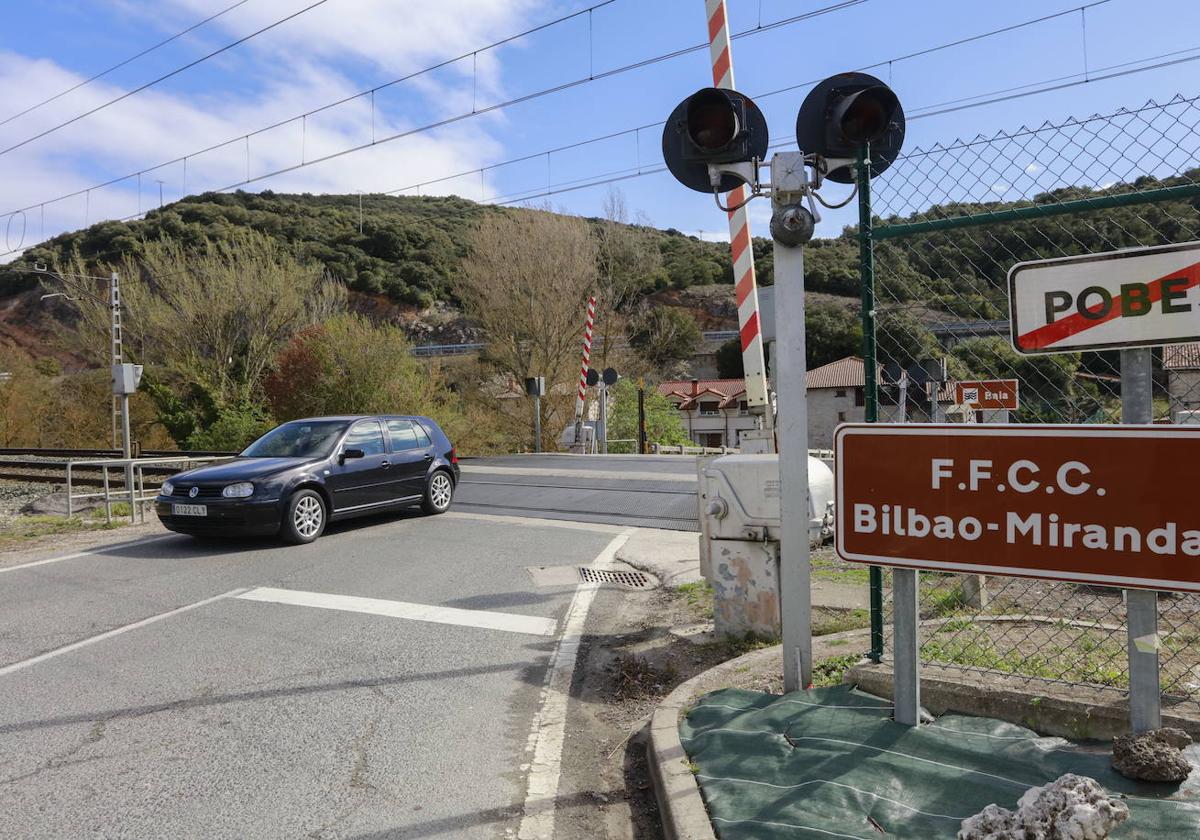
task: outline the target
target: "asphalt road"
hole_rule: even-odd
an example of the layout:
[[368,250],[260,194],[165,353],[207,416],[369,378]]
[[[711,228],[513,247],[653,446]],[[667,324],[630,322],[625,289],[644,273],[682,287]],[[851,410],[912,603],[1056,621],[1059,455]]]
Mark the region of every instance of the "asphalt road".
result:
[[[694,507],[693,460],[515,458],[468,462],[455,509],[439,518],[405,514],[338,524],[312,546],[284,547],[269,540],[200,542],[173,534],[75,556],[43,550],[27,565],[0,564],[0,837],[475,838],[548,837],[543,791],[557,782],[555,726],[565,727],[572,632],[583,633],[579,605],[595,594],[598,611],[612,610],[620,591],[585,592],[571,575],[575,567],[607,560],[630,523],[687,526],[682,497]],[[536,585],[527,567],[567,567],[560,583]],[[496,513],[541,514],[558,522],[501,516]],[[564,709],[553,708],[556,689]]]

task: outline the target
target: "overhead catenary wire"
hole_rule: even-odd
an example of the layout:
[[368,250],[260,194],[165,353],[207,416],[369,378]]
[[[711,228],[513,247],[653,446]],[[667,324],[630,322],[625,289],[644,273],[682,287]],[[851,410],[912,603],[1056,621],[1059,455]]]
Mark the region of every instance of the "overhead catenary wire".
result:
[[[1080,78],[1078,73],[1074,81],[1062,81],[1072,77],[1058,77],[1022,87],[1018,93],[998,91],[972,98],[977,101],[952,100],[961,104],[934,104],[915,109],[906,117],[911,121],[984,106],[992,104],[1099,82],[1193,61],[1200,59],[1200,46],[1093,69],[1087,78]],[[552,185],[543,190],[523,191],[513,194],[516,198],[488,198],[487,203],[505,206],[625,181],[667,171],[665,166],[649,168],[630,168],[610,177],[610,172],[593,179],[583,178]],[[479,168],[384,193],[394,194],[480,172]],[[629,133],[639,129],[626,130],[557,148],[564,150]],[[545,150],[510,161],[483,167],[483,172],[514,162],[526,161],[547,155]],[[791,146],[791,139],[770,144],[772,150]],[[147,214],[141,212],[122,217],[117,221],[131,221]],[[17,248],[0,254],[1,259],[25,249]],[[656,122],[641,128],[652,128],[662,125]],[[1133,66],[1144,62],[1157,62],[1149,65]]]
[[223,53],[300,16],[313,9],[323,5],[330,0],[318,0],[307,6],[234,41],[204,55],[173,70],[65,121],[0,150],[1,156],[43,138],[98,112],[133,96]]
[[[1082,74],[1075,74],[1074,81],[1071,76],[1059,77],[1003,91],[996,91],[963,100],[953,100],[947,103],[925,106],[910,113],[909,118],[914,120],[1038,94],[1111,79],[1192,61],[1200,59],[1200,55],[1184,55],[1200,50],[1198,46],[1187,49],[1156,55],[1099,68],[1092,68],[1087,77],[1079,78]],[[614,183],[665,171],[664,166],[648,169],[617,170],[619,174],[607,173],[594,179],[582,178],[550,185],[545,190],[523,191],[513,194],[517,198],[498,197],[486,199],[489,203],[508,205]],[[478,174],[504,166],[545,156],[554,153],[653,128],[661,127],[662,123],[658,122],[635,127],[529,154],[513,159],[387,191],[382,194],[395,194],[427,186],[470,175]],[[992,36],[1010,32],[1077,12],[1081,9],[1105,4],[1112,0],[1099,0],[1085,6],[1076,7],[935,46],[867,65],[862,69],[868,69],[937,52]],[[371,143],[339,152],[295,166],[259,176],[252,180],[259,181],[350,153],[420,131],[429,129],[419,128]],[[80,190],[74,193],[28,206],[22,210],[35,209],[60,200],[84,194],[87,190]],[[780,94],[810,84],[809,82],[759,94],[758,98]],[[776,28],[797,19],[790,18],[760,28]],[[250,182],[239,182],[216,191],[225,191],[242,186]],[[757,28],[739,33],[732,37],[743,37],[761,30]],[[127,221],[146,215],[140,212],[119,219]],[[134,176],[124,176],[97,186],[106,186]],[[24,249],[18,248],[0,254],[0,259]],[[787,146],[788,142],[772,144],[772,149]],[[442,125],[465,117],[459,116],[437,124]],[[580,84],[575,82],[560,86],[555,90]],[[539,94],[532,94],[515,101],[524,101]],[[168,164],[161,164],[141,172],[148,172]],[[1145,62],[1160,62],[1151,65],[1133,66]],[[491,108],[503,107],[512,102],[499,104]],[[667,55],[680,55],[680,50]],[[1007,91],[1023,91],[1011,95]],[[844,4],[825,9],[841,8]],[[636,66],[644,66],[645,62],[638,62]],[[610,72],[620,72],[623,67]],[[810,16],[814,13],[799,18]]]
[[63,97],[125,66],[198,29],[250,1],[251,0],[239,0],[231,5],[125,59],[83,80],[0,121],[1,127]]
[[[618,1],[605,1],[423,69],[247,133],[136,171],[112,178],[97,184],[0,214],[6,215],[79,196],[138,177],[228,146],[307,118],[352,101],[369,97],[389,87],[471,57],[476,54],[508,43]],[[655,56],[516,97],[386,136],[318,158],[306,159],[300,163],[216,190],[221,191],[290,172],[335,158],[417,134],[423,133],[477,116],[493,112],[666,61],[709,48],[706,42]],[[842,0],[836,3],[734,34],[731,38],[738,39],[770,31],[865,3],[870,0]]]

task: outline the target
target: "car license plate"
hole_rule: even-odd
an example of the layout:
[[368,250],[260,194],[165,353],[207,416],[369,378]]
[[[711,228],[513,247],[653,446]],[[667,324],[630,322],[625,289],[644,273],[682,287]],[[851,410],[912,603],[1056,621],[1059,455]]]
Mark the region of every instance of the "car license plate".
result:
[[172,504],[172,514],[178,516],[198,516],[202,517],[207,515],[207,505],[181,504]]

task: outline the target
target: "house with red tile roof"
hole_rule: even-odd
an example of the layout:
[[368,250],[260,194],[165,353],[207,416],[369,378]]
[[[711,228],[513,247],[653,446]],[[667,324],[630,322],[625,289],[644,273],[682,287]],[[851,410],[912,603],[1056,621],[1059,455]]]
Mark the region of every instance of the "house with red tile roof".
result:
[[[663,381],[658,387],[659,392],[675,403],[682,415],[689,436],[698,446],[739,446],[742,433],[756,428],[756,418],[747,411],[744,379],[694,380]],[[863,359],[856,357],[848,357],[808,371],[808,410],[809,448],[832,449],[834,428],[841,422],[861,422],[865,417],[865,387]]]
[[700,379],[664,381],[658,385],[658,392],[674,403],[680,412],[688,435],[697,445],[710,447],[739,446],[742,432],[756,428],[756,418],[749,413],[746,402],[745,381],[740,379]]

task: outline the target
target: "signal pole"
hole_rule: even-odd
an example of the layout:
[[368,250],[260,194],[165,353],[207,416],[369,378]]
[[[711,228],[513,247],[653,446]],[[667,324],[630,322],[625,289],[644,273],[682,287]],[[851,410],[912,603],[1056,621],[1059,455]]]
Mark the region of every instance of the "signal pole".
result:
[[[110,365],[114,368],[123,363],[122,311],[120,297],[120,283],[119,274],[113,271],[109,279],[109,296],[111,352]],[[127,432],[122,438],[117,437],[123,428],[127,430],[128,425],[119,419],[126,416],[125,403],[115,393],[111,398],[111,435],[113,448],[121,446],[124,458],[130,457]]]

